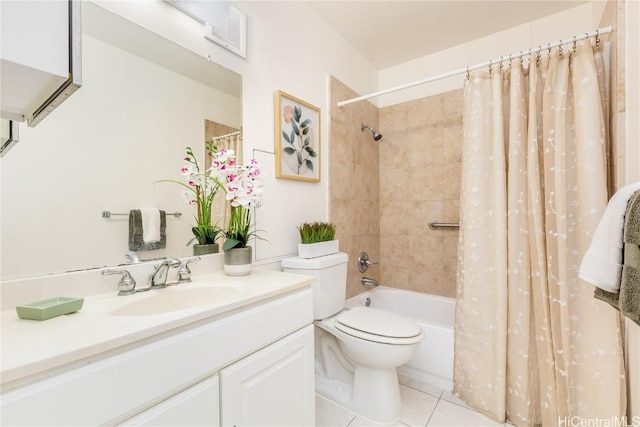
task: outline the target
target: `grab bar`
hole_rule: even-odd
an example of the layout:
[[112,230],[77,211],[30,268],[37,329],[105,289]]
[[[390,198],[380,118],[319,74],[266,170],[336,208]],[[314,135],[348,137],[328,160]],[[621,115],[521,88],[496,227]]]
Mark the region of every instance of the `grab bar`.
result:
[[429,229],[434,230],[438,228],[459,228],[459,223],[444,223],[432,222],[428,224],[429,228]]

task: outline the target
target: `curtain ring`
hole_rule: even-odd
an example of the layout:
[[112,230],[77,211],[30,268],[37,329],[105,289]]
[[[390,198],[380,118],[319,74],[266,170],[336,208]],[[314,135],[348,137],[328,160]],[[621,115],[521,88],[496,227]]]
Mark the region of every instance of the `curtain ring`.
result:
[[562,44],[562,40],[559,40],[559,47],[558,45],[559,50],[558,51],[560,56],[562,56],[563,52]]
[[492,60],[490,60],[489,63],[489,74],[491,77],[492,73]]
[[466,69],[466,80],[469,80],[470,78],[469,66],[467,66]]
[[520,51],[520,59],[521,65],[524,64],[524,55],[525,55],[523,51]]
[[572,53],[574,53],[575,54],[577,46],[577,36],[574,35],[573,39],[572,48]]
[[600,42],[599,33],[599,29],[596,29],[596,47],[599,47]]
[[551,53],[551,43],[548,43],[547,47],[548,51],[549,56]]
[[500,68],[502,71],[503,67],[503,58],[501,55],[500,60]]
[[541,59],[541,54],[542,46],[538,46],[538,51],[536,55],[536,63],[539,63]]

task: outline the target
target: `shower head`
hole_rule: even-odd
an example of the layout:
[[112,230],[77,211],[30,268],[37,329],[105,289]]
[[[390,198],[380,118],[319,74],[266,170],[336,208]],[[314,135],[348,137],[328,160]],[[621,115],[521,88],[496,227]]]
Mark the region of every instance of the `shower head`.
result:
[[366,129],[370,130],[375,141],[380,141],[378,140],[382,139],[382,134],[367,125],[361,124],[361,131],[363,131]]

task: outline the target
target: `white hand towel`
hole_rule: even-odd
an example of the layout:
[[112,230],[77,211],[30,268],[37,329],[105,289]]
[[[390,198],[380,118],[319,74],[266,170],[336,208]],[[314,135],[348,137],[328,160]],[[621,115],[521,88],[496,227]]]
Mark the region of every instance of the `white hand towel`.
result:
[[160,210],[155,208],[140,208],[141,215],[143,232],[143,240],[145,244],[154,243],[161,241],[161,227]]
[[622,271],[624,217],[629,199],[640,189],[640,181],[626,186],[618,190],[610,200],[600,221],[594,233],[591,243],[584,256],[579,271],[579,278],[591,283],[597,287],[606,291],[615,293],[619,291]]

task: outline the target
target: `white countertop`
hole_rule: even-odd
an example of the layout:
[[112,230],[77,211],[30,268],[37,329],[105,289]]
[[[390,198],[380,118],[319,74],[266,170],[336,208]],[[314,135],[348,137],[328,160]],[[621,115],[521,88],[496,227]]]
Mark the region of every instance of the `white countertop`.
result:
[[[3,311],[1,315],[1,349],[0,378],[3,388],[10,383],[132,343],[201,320],[231,314],[242,308],[311,286],[312,277],[254,268],[250,275],[238,277],[227,276],[222,271],[195,277],[193,282],[129,296],[117,296],[116,291],[86,297],[81,311],[43,321],[18,319],[15,309]],[[217,284],[241,285],[242,292],[207,305],[159,314],[134,316],[115,316],[108,312],[113,305],[139,298],[146,298],[155,293],[170,292],[174,289]]]

